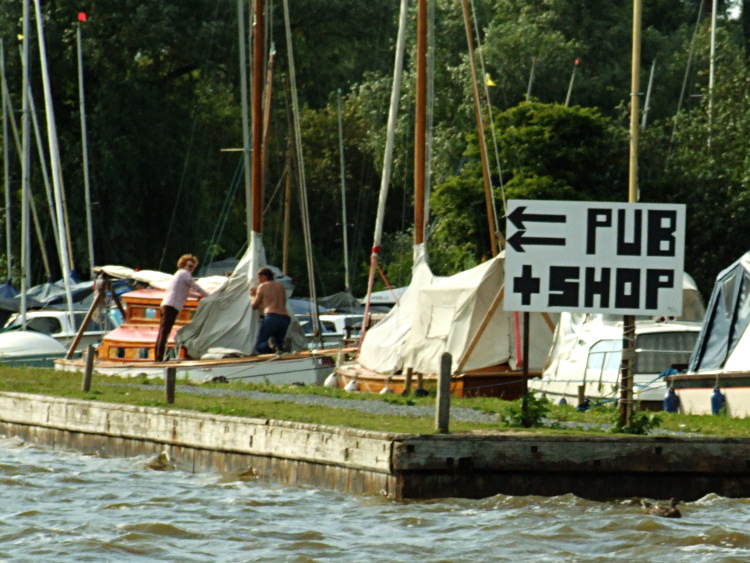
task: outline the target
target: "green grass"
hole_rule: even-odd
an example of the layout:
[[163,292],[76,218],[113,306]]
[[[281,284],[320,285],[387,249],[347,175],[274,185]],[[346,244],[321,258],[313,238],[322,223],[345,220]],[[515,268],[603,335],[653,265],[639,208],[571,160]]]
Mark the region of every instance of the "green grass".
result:
[[[201,396],[177,391],[174,405],[166,404],[163,381],[142,379],[94,376],[90,392],[82,392],[82,375],[41,368],[13,368],[0,365],[0,391],[38,394],[86,400],[185,410],[244,417],[262,418],[349,427],[377,431],[426,434],[435,433],[434,416],[412,417],[364,413],[358,410],[299,404],[293,401],[273,400],[257,400],[233,396]],[[551,405],[546,418],[552,420],[551,426],[523,430],[539,434],[578,435],[603,435],[618,415],[614,407],[595,407],[581,413],[573,407]],[[322,387],[277,386],[236,382],[228,383],[195,384],[179,380],[178,385],[193,385],[235,390],[291,394],[307,393],[356,401],[383,401],[400,405],[421,405],[434,406],[435,397],[423,397],[354,393]],[[660,429],[728,437],[750,437],[750,419],[660,413],[661,420]],[[476,409],[486,413],[497,413],[501,422],[509,417],[513,403],[491,398],[453,398],[450,406]],[[499,431],[518,431],[506,423],[492,424],[478,424],[452,420],[450,425],[451,433],[494,430]],[[587,423],[592,426],[585,430],[567,428],[563,423],[569,422]],[[162,387],[141,388],[144,383]]]

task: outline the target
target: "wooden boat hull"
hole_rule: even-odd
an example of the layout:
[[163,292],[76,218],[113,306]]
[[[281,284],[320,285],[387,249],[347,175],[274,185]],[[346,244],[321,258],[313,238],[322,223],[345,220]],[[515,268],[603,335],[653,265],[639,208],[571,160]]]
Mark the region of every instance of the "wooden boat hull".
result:
[[[453,375],[451,381],[451,395],[455,397],[494,397],[505,400],[515,400],[525,396],[528,386],[528,379],[539,377],[540,372],[531,372],[525,377],[522,371],[512,369],[506,365],[499,365]],[[380,393],[387,387],[396,393],[401,393],[407,388],[407,377],[405,373],[390,375],[380,373],[369,370],[358,364],[342,365],[336,369],[337,383],[340,388],[344,388],[354,380],[360,392]],[[422,388],[432,392],[436,392],[438,381],[438,374],[425,374],[421,376]],[[418,387],[419,374],[413,374],[411,384],[412,391]]]
[[[215,380],[240,380],[247,382],[270,383],[276,385],[294,384],[311,385],[321,385],[334,369],[334,361],[331,355],[313,352],[301,352],[279,356],[270,354],[236,358],[228,358],[205,360],[176,360],[164,362],[143,361],[139,362],[95,361],[93,367],[93,373],[106,376],[164,378],[166,368],[175,368],[177,372],[177,379],[199,382],[207,382]],[[85,368],[85,359],[74,360],[58,359],[55,363],[55,369],[63,371],[82,372]]]

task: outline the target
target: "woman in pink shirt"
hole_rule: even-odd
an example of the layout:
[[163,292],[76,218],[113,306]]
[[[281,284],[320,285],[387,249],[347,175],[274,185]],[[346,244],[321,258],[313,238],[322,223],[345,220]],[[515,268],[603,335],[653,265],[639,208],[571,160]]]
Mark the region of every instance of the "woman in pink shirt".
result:
[[191,289],[195,290],[203,297],[209,295],[193,279],[192,273],[198,265],[198,259],[193,254],[185,254],[180,257],[177,263],[178,270],[174,275],[168,287],[167,292],[161,303],[161,313],[159,331],[155,346],[155,361],[163,361],[169,336],[178,314],[187,299]]

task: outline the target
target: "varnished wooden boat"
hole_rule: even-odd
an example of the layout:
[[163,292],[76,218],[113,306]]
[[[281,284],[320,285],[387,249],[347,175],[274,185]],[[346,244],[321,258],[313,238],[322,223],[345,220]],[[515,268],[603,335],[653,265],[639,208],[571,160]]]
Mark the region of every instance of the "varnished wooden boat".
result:
[[[525,376],[523,370],[512,369],[506,364],[453,374],[451,378],[451,395],[457,397],[494,397],[505,400],[517,400],[527,393],[527,379],[540,377],[540,372],[530,372]],[[336,369],[338,387],[352,389],[356,384],[356,390],[364,392],[378,393],[383,392],[386,387],[395,393],[401,394],[406,390],[412,392],[419,387],[433,393],[437,390],[438,374],[411,374],[400,371],[390,376],[370,370],[356,363],[342,365]]]

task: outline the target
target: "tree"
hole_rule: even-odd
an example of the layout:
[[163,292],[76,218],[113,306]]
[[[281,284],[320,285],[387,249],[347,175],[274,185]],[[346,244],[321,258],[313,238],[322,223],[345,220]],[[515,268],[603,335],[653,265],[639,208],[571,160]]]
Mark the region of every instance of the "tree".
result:
[[[628,144],[625,130],[593,109],[549,104],[523,102],[497,116],[495,123],[504,184],[500,183],[500,171],[493,169],[493,183],[496,187],[495,201],[514,199],[583,200],[606,201],[626,200],[627,196],[627,172]],[[436,272],[447,273],[464,264],[476,263],[489,255],[487,224],[479,157],[475,136],[471,136],[460,173],[436,187],[431,207],[435,222],[430,243],[431,263]]]

